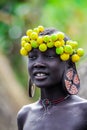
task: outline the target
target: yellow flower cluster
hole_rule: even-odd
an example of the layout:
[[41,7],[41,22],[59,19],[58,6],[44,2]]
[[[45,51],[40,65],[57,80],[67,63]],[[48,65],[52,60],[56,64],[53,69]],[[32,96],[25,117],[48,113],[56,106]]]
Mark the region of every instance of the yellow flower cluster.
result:
[[42,26],[38,26],[36,29],[35,27],[32,31],[31,29],[27,30],[26,35],[27,36],[23,36],[21,39],[21,45],[20,54],[24,56],[28,55],[30,51],[34,48],[38,48],[41,52],[45,52],[48,48],[53,48],[54,46],[56,50],[56,54],[58,54],[59,55],[61,60],[65,61],[69,59],[70,57],[72,61],[72,62],[76,62],[80,60],[80,57],[84,55],[84,50],[81,48],[76,48],[78,47],[78,43],[76,41],[68,40],[65,42],[64,40],[65,36],[64,33],[60,32],[58,32],[54,34],[50,35],[39,36],[39,33],[44,31],[44,27]]

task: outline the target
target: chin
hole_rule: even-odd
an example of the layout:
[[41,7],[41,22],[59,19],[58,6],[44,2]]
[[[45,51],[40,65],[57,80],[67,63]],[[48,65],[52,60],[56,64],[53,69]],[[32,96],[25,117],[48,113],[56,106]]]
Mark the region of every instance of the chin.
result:
[[34,82],[37,87],[40,88],[49,88],[51,85],[46,82]]
[[58,84],[50,83],[44,82],[40,82],[42,83],[35,83],[35,85],[39,88],[53,88],[54,86],[58,86]]
[[51,87],[44,84],[34,84],[39,88],[46,88]]
[[[48,79],[42,79],[44,80],[40,79],[34,79],[33,82],[38,88],[50,88],[56,86],[58,86],[59,82],[57,81],[52,80],[47,78]],[[53,83],[53,81],[54,81],[54,82]]]

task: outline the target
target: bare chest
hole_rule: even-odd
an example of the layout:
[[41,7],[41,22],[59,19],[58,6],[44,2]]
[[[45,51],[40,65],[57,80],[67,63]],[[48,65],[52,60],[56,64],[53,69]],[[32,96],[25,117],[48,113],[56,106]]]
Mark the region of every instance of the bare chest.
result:
[[82,111],[80,109],[76,108],[71,109],[63,108],[59,107],[61,108],[54,107],[46,110],[42,110],[44,109],[38,111],[36,110],[30,111],[28,116],[25,122],[23,130],[80,130],[81,126],[82,128],[81,130],[83,129],[82,123],[84,119],[83,120]]

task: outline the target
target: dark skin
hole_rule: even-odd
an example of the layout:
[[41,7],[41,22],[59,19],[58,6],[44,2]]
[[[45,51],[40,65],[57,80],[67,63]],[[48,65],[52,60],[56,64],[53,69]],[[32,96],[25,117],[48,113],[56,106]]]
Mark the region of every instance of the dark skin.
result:
[[[18,130],[87,130],[87,102],[86,100],[81,98],[78,96],[73,95],[68,97],[63,101],[59,102],[61,103],[54,104],[49,106],[49,105],[44,107],[40,102],[40,100],[32,104],[27,105],[25,106],[19,111],[18,116]],[[31,79],[32,82],[36,84],[35,85],[39,87],[41,91],[41,95],[40,99],[44,100],[45,99],[47,98],[53,100],[58,99],[62,97],[66,97],[67,95],[67,93],[63,90],[63,86],[61,82],[65,68],[68,68],[68,63],[66,62],[61,61],[57,54],[55,53],[55,49],[53,48],[54,49],[49,49],[45,52],[43,53],[41,52],[37,49],[33,49],[30,53],[28,59],[28,68]]]

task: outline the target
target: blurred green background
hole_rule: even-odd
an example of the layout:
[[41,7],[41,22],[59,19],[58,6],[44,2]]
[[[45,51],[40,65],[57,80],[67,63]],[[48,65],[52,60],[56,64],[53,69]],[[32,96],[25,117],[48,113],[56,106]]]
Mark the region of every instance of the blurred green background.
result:
[[[22,37],[25,33],[27,29],[37,27],[38,25],[42,25],[46,27],[54,27],[61,31],[65,32],[71,39],[78,41],[79,45],[84,48],[85,52],[85,55],[87,52],[87,44],[86,46],[87,38],[87,1],[85,0],[65,0],[67,1],[61,0],[0,0],[0,53],[2,60],[3,64],[0,68],[2,71],[2,75],[4,72],[6,66],[6,70],[9,70],[8,67],[7,65],[10,65],[10,68],[15,78],[15,82],[16,82],[21,85],[18,85],[19,88],[22,87],[24,92],[26,96],[27,95],[28,85],[28,80],[27,63],[27,59],[26,57],[22,57],[19,53],[20,47],[20,43],[21,35]],[[79,63],[81,62],[82,64],[86,62],[87,62],[87,56],[86,54]],[[38,96],[38,92],[37,90],[35,95],[34,100],[37,100]],[[5,59],[6,57],[6,62],[3,61],[3,55]],[[7,77],[11,76],[10,75],[9,71]],[[9,84],[11,84],[12,83],[10,79]],[[15,110],[17,110],[21,107],[17,107],[17,109]],[[21,91],[17,94],[20,95]],[[12,88],[14,92],[16,90]],[[10,91],[9,88],[8,86],[8,91]],[[3,85],[0,85],[0,89],[1,87]],[[24,97],[21,97],[21,101],[22,99]],[[25,102],[19,101],[20,102],[24,103]],[[8,64],[7,63],[8,61],[10,63]],[[5,77],[3,76],[1,75],[1,77]],[[2,81],[5,82],[5,80]],[[22,106],[22,105],[23,104],[19,105]],[[15,99],[18,100],[20,99]]]

